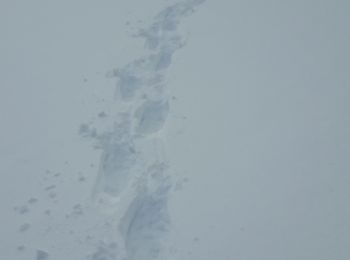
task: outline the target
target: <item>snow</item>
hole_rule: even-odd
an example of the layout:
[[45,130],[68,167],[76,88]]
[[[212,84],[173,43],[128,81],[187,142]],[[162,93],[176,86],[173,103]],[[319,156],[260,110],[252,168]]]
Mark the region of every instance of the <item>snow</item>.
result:
[[0,111],[1,119],[0,162],[2,203],[0,258],[12,260],[37,259],[97,260],[250,259],[348,259],[349,223],[348,194],[348,168],[349,125],[346,119],[349,106],[348,76],[343,68],[348,66],[347,48],[348,44],[346,4],[313,4],[295,1],[272,3],[233,1],[176,0],[126,1],[114,0],[101,3],[78,0],[49,2],[35,0],[19,5],[9,2],[0,4],[0,27],[5,29],[1,44]]
[[160,131],[163,127],[167,118],[169,111],[169,103],[166,101],[151,101],[146,101],[136,110],[135,115],[136,120],[137,120],[135,132],[141,135],[148,135]]
[[[100,151],[100,157],[94,178],[90,178],[90,194],[84,201],[61,204],[67,189],[67,175],[57,171],[45,170],[42,186],[42,195],[39,199],[32,197],[27,200],[27,204],[15,209],[20,214],[39,214],[34,206],[43,207],[44,203],[52,205],[41,212],[46,218],[40,229],[33,229],[35,233],[39,231],[50,240],[57,239],[57,233],[65,232],[76,239],[86,251],[75,248],[75,257],[93,260],[138,260],[165,259],[169,247],[165,242],[171,229],[171,222],[168,206],[170,193],[174,190],[173,183],[174,176],[170,175],[168,162],[164,147],[167,120],[171,109],[166,79],[167,73],[171,66],[175,52],[185,46],[182,34],[178,30],[181,20],[193,13],[195,8],[204,1],[185,0],[168,6],[157,14],[149,26],[142,25],[132,37],[136,41],[144,40],[143,52],[124,65],[107,73],[109,79],[116,79],[115,93],[110,96],[105,96],[101,100],[109,100],[109,107],[93,111],[89,121],[80,123],[78,134],[90,143],[90,149]],[[46,243],[42,245],[49,251],[36,250],[36,260],[43,260],[51,258],[56,259],[54,247]],[[87,182],[86,178],[80,171],[78,177],[74,178],[76,183],[71,185],[72,189],[79,190],[78,184]],[[23,223],[18,230],[23,233],[36,224]],[[57,207],[65,208],[59,223],[58,219]],[[75,259],[66,246],[64,251],[68,253],[64,259]],[[85,77],[83,83],[89,83]],[[60,245],[64,242],[56,240]]]
[[37,250],[36,255],[36,260],[48,260],[49,258],[49,254],[46,252],[41,250]]
[[[101,131],[95,136],[91,131],[89,126],[83,124],[80,131],[83,136],[92,138],[98,141],[98,146],[103,152],[101,158],[98,178],[94,191],[95,200],[103,200],[118,201],[114,203],[107,203],[108,207],[115,207],[112,211],[119,215],[120,223],[118,225],[123,246],[126,259],[132,260],[143,259],[160,259],[163,247],[162,243],[170,228],[170,218],[167,208],[169,191],[172,185],[166,177],[166,167],[161,167],[165,162],[158,158],[154,161],[148,154],[155,142],[160,143],[151,152],[155,154],[162,154],[164,150],[158,150],[162,145],[162,135],[155,135],[162,131],[168,116],[170,108],[164,79],[166,71],[171,64],[173,55],[177,49],[183,46],[181,37],[176,28],[181,19],[196,7],[197,3],[190,1],[185,1],[166,8],[156,16],[156,21],[148,28],[141,30],[137,37],[144,38],[146,50],[150,48],[151,53],[136,59],[121,69],[115,69],[111,76],[117,77],[117,92],[119,89],[121,99],[116,98],[116,102],[125,102],[127,108],[113,119],[113,131]],[[95,254],[94,259],[99,259],[97,255],[102,254],[100,247]],[[151,175],[149,171],[155,171]],[[166,157],[163,153],[162,158]]]

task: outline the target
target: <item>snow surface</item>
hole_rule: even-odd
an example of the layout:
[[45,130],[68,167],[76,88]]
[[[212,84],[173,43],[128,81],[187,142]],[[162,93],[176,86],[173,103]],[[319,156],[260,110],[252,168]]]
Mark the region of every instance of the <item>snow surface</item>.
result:
[[0,200],[2,213],[0,217],[0,259],[17,260],[170,260],[253,259],[348,260],[350,255],[349,159],[350,138],[349,101],[350,34],[348,29],[350,4],[345,1],[251,1],[154,0],[52,1],[0,1],[0,74]]
[[[107,73],[107,78],[116,78],[116,88],[109,105],[116,107],[108,112],[94,111],[99,117],[79,126],[79,135],[89,141],[91,148],[101,152],[95,179],[91,186],[91,194],[81,203],[74,204],[65,215],[65,220],[41,227],[47,239],[56,239],[56,233],[70,225],[69,235],[78,234],[80,247],[86,246],[87,250],[78,250],[73,254],[65,256],[65,259],[116,260],[137,260],[166,259],[169,252],[166,238],[171,228],[170,216],[168,209],[169,194],[174,190],[172,178],[168,172],[168,162],[164,149],[164,133],[170,108],[169,101],[169,92],[165,78],[175,52],[184,46],[184,39],[178,29],[181,20],[191,14],[204,1],[186,0],[168,6],[157,14],[149,26],[140,26],[132,36],[136,40],[144,40],[144,50],[140,57],[136,57],[130,62]],[[60,172],[54,173],[46,169],[44,180],[57,180],[44,185],[43,190],[49,200],[58,205],[58,194],[64,191],[64,181]],[[56,244],[43,250],[38,248],[36,252],[36,260],[61,259],[55,250]],[[30,198],[27,203],[15,208],[16,212],[23,215],[31,211],[33,206],[40,201],[36,198]],[[24,233],[30,230],[31,224],[26,222],[20,225],[19,232]],[[78,229],[75,223],[67,223],[73,218],[81,224]],[[50,217],[52,209],[47,209],[42,213]],[[23,246],[18,246],[19,253],[27,249]],[[84,176],[79,176],[79,183],[86,180]],[[100,123],[104,118],[104,125]]]

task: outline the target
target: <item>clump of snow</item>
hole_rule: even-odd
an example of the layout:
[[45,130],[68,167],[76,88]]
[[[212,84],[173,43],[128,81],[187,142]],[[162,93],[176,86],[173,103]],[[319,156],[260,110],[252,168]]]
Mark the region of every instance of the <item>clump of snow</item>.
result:
[[45,251],[41,250],[37,250],[36,253],[36,260],[48,260],[49,258],[49,253]]

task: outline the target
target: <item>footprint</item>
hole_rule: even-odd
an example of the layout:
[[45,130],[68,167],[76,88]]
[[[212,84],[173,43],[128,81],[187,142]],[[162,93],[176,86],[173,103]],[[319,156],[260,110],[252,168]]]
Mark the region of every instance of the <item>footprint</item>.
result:
[[146,101],[135,111],[135,117],[137,121],[135,130],[137,134],[143,135],[147,135],[155,133],[161,130],[165,122],[169,112],[169,103],[166,101]]

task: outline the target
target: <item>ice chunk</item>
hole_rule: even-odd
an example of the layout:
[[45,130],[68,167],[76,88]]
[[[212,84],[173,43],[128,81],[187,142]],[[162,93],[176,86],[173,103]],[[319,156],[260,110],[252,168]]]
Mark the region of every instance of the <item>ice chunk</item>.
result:
[[136,129],[136,133],[143,135],[151,134],[160,131],[163,126],[168,115],[169,109],[169,105],[167,101],[145,101],[137,110],[135,114],[137,121]]

